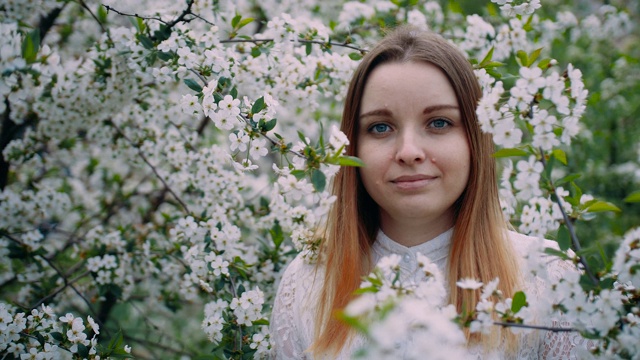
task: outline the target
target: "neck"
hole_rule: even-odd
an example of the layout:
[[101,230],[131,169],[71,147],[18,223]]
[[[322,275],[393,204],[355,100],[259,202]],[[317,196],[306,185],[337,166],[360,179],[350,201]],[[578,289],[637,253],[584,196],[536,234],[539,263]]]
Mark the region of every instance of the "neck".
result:
[[380,217],[380,222],[381,230],[390,238],[403,246],[410,247],[422,244],[433,239],[452,227],[454,223],[452,214],[446,213],[432,219],[418,218],[394,218],[385,212],[381,212]]

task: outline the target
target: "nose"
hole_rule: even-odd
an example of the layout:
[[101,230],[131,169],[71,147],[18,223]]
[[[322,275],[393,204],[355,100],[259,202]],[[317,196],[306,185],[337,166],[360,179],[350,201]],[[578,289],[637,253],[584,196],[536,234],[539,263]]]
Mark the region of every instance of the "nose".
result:
[[422,139],[414,133],[410,131],[405,131],[397,137],[395,160],[400,163],[411,165],[425,161],[426,155],[424,145],[424,139]]

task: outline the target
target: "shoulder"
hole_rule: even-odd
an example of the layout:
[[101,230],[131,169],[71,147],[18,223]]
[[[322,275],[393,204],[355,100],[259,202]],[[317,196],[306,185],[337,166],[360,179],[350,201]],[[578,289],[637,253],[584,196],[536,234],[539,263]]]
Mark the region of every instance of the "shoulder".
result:
[[294,279],[303,279],[312,278],[323,272],[321,266],[318,266],[314,263],[309,262],[303,253],[299,253],[287,266],[282,276],[281,282],[287,281],[291,281]]
[[297,294],[306,292],[312,287],[317,287],[318,284],[322,282],[324,272],[322,267],[308,261],[306,257],[300,252],[287,266],[283,273],[278,286],[278,296],[285,296],[294,299]]

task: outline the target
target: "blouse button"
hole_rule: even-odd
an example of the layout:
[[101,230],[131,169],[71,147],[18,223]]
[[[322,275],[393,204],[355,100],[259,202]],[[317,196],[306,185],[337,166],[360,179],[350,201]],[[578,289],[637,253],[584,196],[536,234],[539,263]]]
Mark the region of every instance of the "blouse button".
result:
[[405,254],[403,258],[404,262],[409,263],[411,259],[411,256],[409,254]]

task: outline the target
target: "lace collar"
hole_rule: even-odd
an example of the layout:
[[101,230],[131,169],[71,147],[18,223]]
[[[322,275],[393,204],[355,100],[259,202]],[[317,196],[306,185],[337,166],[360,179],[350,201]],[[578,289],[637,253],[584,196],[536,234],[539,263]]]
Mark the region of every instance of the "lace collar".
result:
[[433,239],[421,244],[411,247],[407,247],[396,242],[390,238],[379,229],[376,240],[372,248],[372,260],[375,265],[381,258],[393,254],[397,254],[401,256],[401,260],[399,264],[400,270],[400,277],[402,281],[420,281],[424,275],[418,268],[418,262],[416,256],[418,252],[429,258],[431,262],[436,265],[446,280],[446,271],[448,259],[450,242],[453,232],[453,227]]
[[378,231],[376,241],[373,246],[375,253],[381,257],[392,254],[407,255],[414,255],[418,252],[428,257],[432,262],[437,263],[445,260],[448,256],[450,243],[453,232],[453,228],[451,228],[433,239],[412,247],[407,247],[396,242],[390,238],[381,230]]

